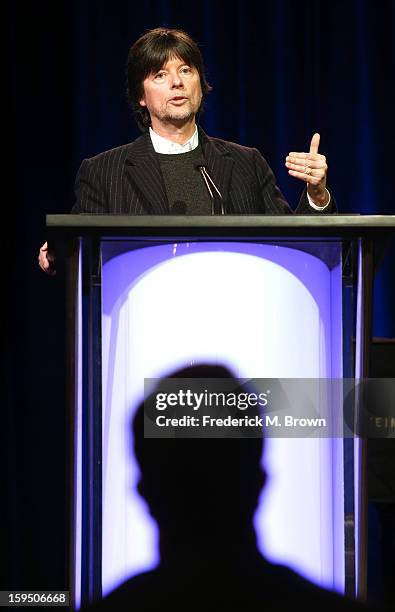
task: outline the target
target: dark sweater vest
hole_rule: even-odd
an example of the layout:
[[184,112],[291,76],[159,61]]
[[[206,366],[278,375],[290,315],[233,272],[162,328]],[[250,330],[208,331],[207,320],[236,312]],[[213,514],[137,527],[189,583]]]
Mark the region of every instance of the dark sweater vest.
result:
[[170,214],[205,215],[210,215],[212,210],[211,199],[206,186],[204,180],[196,166],[201,161],[203,157],[200,145],[195,149],[186,153],[176,154],[158,154],[159,161],[170,209]]

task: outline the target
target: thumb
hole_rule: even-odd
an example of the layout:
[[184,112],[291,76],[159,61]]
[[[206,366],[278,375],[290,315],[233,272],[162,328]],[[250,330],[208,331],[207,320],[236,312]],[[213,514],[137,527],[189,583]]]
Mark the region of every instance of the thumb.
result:
[[320,140],[320,134],[315,132],[311,140],[310,147],[310,153],[314,154],[318,153],[318,151]]

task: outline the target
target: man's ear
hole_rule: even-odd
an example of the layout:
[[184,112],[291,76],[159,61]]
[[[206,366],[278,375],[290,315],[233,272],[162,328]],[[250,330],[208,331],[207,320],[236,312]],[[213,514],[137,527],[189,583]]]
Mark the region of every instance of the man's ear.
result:
[[146,106],[146,102],[145,102],[144,98],[143,98],[139,100],[139,104],[144,107]]
[[143,481],[141,477],[140,477],[137,483],[137,485],[136,487],[139,494],[145,499],[145,484]]
[[265,486],[267,482],[267,474],[266,470],[262,468],[261,470],[260,479],[260,484],[262,490]]
[[[150,496],[149,486],[148,488],[144,479],[140,478],[137,484],[137,490],[139,494],[146,503],[148,507],[150,515],[157,521],[157,515],[156,511],[157,505],[155,505],[155,498],[156,497],[152,498],[152,491]],[[160,508],[160,503],[159,506]]]
[[153,497],[154,499],[155,497],[155,491],[152,491],[152,490],[146,480],[142,477],[140,477],[137,483],[136,487],[139,494],[148,504],[150,506]]

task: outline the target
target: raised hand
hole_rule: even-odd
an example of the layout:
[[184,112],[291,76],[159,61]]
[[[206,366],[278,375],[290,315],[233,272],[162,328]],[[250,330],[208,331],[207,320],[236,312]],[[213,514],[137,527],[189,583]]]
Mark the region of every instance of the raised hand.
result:
[[307,183],[307,190],[309,195],[317,206],[325,206],[329,200],[329,194],[326,189],[326,179],[328,166],[327,165],[325,156],[318,153],[320,141],[320,135],[315,132],[311,140],[309,153],[301,152],[290,152],[286,159],[285,164],[288,169],[289,174]]

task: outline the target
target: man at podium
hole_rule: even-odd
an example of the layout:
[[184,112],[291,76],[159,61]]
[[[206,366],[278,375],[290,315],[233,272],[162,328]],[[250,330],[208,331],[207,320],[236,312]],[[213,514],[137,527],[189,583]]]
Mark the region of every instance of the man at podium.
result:
[[[157,28],[141,36],[130,49],[127,68],[128,96],[138,124],[144,133],[133,142],[102,153],[92,158],[83,160],[76,179],[76,201],[72,213],[99,214],[163,215],[174,214],[200,215],[223,214],[288,214],[292,211],[277,185],[272,171],[258,150],[208,136],[200,127],[197,120],[204,104],[205,97],[211,89],[205,77],[203,58],[197,45],[187,33],[179,29]],[[285,161],[289,174],[307,184],[295,212],[303,214],[332,213],[335,209],[335,204],[326,186],[327,165],[325,156],[318,152],[320,136],[314,133],[308,152],[290,152]],[[40,248],[39,265],[48,274],[54,273],[54,260],[46,243]]]

